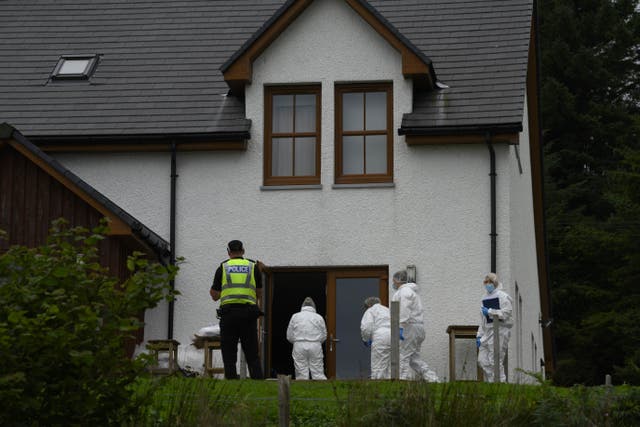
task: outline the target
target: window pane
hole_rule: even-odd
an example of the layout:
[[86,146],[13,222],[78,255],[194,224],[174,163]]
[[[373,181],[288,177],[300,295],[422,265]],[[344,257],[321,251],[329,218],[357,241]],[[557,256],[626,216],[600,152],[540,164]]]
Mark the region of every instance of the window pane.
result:
[[273,138],[272,143],[272,176],[292,176],[293,172],[292,156],[293,150],[293,142],[291,138]]
[[306,138],[296,138],[295,145],[295,176],[314,176],[316,173],[315,166],[316,158],[316,138],[312,137]]
[[366,130],[383,130],[387,129],[387,107],[386,100],[387,96],[386,92],[371,92],[366,94]]
[[386,174],[387,170],[387,135],[373,135],[366,137],[366,174]]
[[296,101],[295,132],[315,132],[316,128],[316,95],[312,94],[301,94],[296,96]]
[[272,132],[275,133],[293,132],[293,95],[273,95],[273,109]]
[[342,161],[343,165],[343,174],[364,174],[364,157],[363,153],[364,145],[364,136],[345,136],[343,139],[343,156]]
[[343,119],[342,127],[344,131],[356,131],[364,129],[364,93],[343,93],[343,114],[342,121]]
[[89,63],[90,59],[80,59],[78,60],[64,59],[61,67],[58,72],[59,75],[77,74],[81,74],[85,73],[85,71]]

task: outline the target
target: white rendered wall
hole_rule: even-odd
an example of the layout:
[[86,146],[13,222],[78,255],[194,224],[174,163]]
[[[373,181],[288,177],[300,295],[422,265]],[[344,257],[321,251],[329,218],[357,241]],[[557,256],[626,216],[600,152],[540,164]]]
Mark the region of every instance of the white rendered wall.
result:
[[[263,103],[264,85],[286,83],[320,83],[322,87],[322,143],[321,190],[263,191],[258,196],[262,211],[279,220],[262,240],[270,264],[283,266],[338,265],[389,265],[390,274],[410,264],[416,264],[426,316],[427,338],[423,347],[424,357],[442,378],[448,375],[448,346],[447,325],[454,324],[476,323],[479,315],[480,282],[490,263],[488,152],[484,146],[408,147],[403,138],[395,135],[394,150],[394,188],[366,188],[354,189],[334,188],[334,82],[365,81],[393,81],[394,103],[394,132],[400,126],[402,114],[411,111],[412,83],[401,76],[401,56],[367,24],[343,2],[327,1],[314,3],[253,63],[253,83],[246,91],[247,116],[252,120],[252,135],[258,157],[254,164],[262,165]],[[255,171],[255,181],[261,182],[261,168]],[[281,249],[278,257],[270,246]]]
[[[509,366],[514,369],[519,368],[525,371],[540,372],[539,358],[543,356],[542,332],[538,320],[540,316],[540,304],[539,283],[536,259],[537,261],[533,208],[532,186],[530,152],[527,103],[525,98],[524,104],[523,129],[520,135],[519,154],[523,173],[519,171],[516,154],[517,147],[511,147],[510,173],[511,197],[510,209],[511,235],[511,257],[510,261],[512,273],[509,282],[505,284],[509,293],[514,299],[514,310],[516,305],[515,296],[515,283],[517,282],[524,307],[522,315],[522,349],[517,348],[516,343],[517,325],[513,328],[510,346]],[[518,372],[512,371],[511,378],[525,382],[533,381],[533,378]],[[531,338],[532,333],[536,341],[538,358],[533,366],[531,356],[533,352]],[[517,351],[522,351],[522,361],[521,366],[517,366]]]
[[[389,274],[415,263],[425,311],[426,336],[422,355],[441,378],[448,378],[448,325],[477,324],[480,316],[481,281],[490,268],[490,201],[489,154],[485,145],[424,146],[409,147],[397,133],[403,114],[411,110],[412,83],[401,76],[401,56],[344,2],[333,0],[313,3],[253,64],[253,83],[246,88],[246,115],[253,122],[247,151],[178,153],[176,253],[186,258],[175,285],[182,294],[175,303],[174,338],[186,345],[197,330],[215,321],[215,307],[208,293],[215,267],[226,258],[225,243],[236,238],[245,243],[247,257],[261,260],[270,266],[340,266],[389,265]],[[334,82],[393,81],[394,107],[394,188],[334,188]],[[264,84],[319,83],[322,87],[321,189],[269,191],[262,189]],[[170,154],[94,154],[57,156],[61,162],[168,241],[169,213]],[[498,273],[506,284],[530,280],[515,278],[513,273],[526,256],[526,251],[516,257],[511,255],[512,206],[515,202],[511,184],[513,160],[509,146],[496,146],[498,205]],[[167,308],[163,306],[147,314],[145,339],[166,338]]]
[[[167,241],[169,241],[170,215],[170,154],[164,153],[100,153],[98,154],[55,154],[56,159],[97,190]],[[145,312],[145,339],[163,339],[167,337],[168,314],[168,304],[162,301],[157,309]]]

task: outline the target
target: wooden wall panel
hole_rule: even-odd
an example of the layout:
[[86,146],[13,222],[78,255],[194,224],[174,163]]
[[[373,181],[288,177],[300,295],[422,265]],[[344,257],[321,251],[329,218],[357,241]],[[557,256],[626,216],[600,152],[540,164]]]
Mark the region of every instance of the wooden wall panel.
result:
[[[103,216],[100,212],[8,144],[0,146],[0,228],[8,232],[8,240],[0,240],[0,254],[13,245],[20,245],[34,247],[45,243],[53,220],[64,217],[72,227],[81,226],[91,229],[98,225]],[[121,282],[125,280],[129,273],[126,267],[127,257],[135,250],[149,253],[133,236],[110,236],[99,244],[100,263],[105,267]],[[124,351],[131,357],[136,344],[142,342],[145,330],[141,329],[135,332],[135,339],[127,341]],[[140,319],[144,320],[144,314],[140,314]]]
[[24,173],[25,197],[24,195],[26,213],[22,219],[25,223],[24,237],[26,246],[34,246],[38,243],[36,230],[37,206],[38,192],[37,181],[38,169],[31,163],[25,163]]
[[[63,190],[63,186],[58,182],[54,180],[49,176],[48,178],[49,194],[49,204],[47,210],[48,211],[45,215],[46,219],[53,218],[58,218],[63,216],[62,194]],[[50,224],[50,220],[46,221]]]
[[[73,226],[82,226],[90,229],[98,225],[103,215],[54,178],[9,145],[5,145],[0,151],[0,227],[8,233],[8,241],[0,241],[0,252],[7,250],[9,246],[18,244],[33,247],[45,243],[53,220],[63,217]],[[102,264],[121,280],[126,277],[126,258],[133,249],[133,239],[124,239],[111,236],[102,243],[100,249]],[[137,250],[144,250],[141,246]]]
[[0,177],[0,224],[9,234],[9,244],[20,244],[28,246],[35,246],[45,242],[52,220],[62,217],[66,218],[72,226],[95,227],[99,222],[101,214],[29,160],[12,149],[6,147],[2,152],[0,163],[1,167]]
[[[13,150],[7,145],[6,145],[0,149],[0,230],[8,231],[10,226],[11,194],[13,169],[11,159],[8,153]],[[8,242],[5,240],[0,240],[0,251],[4,251],[8,246]]]
[[13,184],[11,190],[11,202],[9,240],[11,242],[26,242],[25,229],[25,225],[22,219],[28,212],[25,208],[25,194],[24,190],[25,186],[25,167],[26,159],[20,156],[13,156]]
[[36,191],[38,195],[36,198],[35,217],[34,219],[36,224],[35,241],[38,242],[44,242],[48,234],[49,225],[50,197],[50,177],[45,172],[38,168],[37,169]]

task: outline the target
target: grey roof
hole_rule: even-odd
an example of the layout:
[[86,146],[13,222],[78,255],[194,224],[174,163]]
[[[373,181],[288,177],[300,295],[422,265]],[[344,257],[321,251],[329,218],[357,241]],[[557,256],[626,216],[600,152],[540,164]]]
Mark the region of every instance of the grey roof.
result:
[[[414,53],[426,64],[430,67],[430,71],[435,79],[435,74],[432,66],[431,60],[419,49],[415,46],[400,32],[366,0],[355,0],[370,12],[392,33],[409,49]],[[221,67],[221,71],[225,72],[234,61],[239,57],[279,18],[283,15],[290,6],[296,2],[296,0],[287,0],[268,20],[264,22],[260,29],[253,34],[243,45],[240,49],[235,52]]]
[[450,88],[415,94],[413,112],[404,116],[401,127],[419,132],[421,128],[427,133],[443,133],[468,129],[497,128],[519,130],[522,122],[533,4],[531,0],[415,0],[379,1],[371,0],[371,4],[431,59],[439,80]]
[[40,159],[56,171],[68,179],[90,197],[130,227],[133,233],[151,249],[152,249],[160,261],[166,264],[169,262],[170,254],[170,247],[169,243],[121,208],[105,196],[37,147],[16,129],[7,123],[0,123],[0,140],[5,139],[12,139],[26,148],[34,155]]
[[[244,116],[243,99],[227,95],[228,89],[220,68],[241,49],[286,2],[273,0],[3,0],[0,5],[0,122],[9,122],[34,141],[65,136],[86,138],[148,136],[212,136],[246,138],[251,124]],[[368,2],[406,40],[430,59],[439,79],[451,88],[415,94],[413,113],[405,115],[402,126],[405,131],[426,132],[441,129],[490,126],[519,125],[522,119],[532,0],[409,0],[373,1]],[[50,81],[49,77],[61,55],[100,54],[100,62],[89,82]]]

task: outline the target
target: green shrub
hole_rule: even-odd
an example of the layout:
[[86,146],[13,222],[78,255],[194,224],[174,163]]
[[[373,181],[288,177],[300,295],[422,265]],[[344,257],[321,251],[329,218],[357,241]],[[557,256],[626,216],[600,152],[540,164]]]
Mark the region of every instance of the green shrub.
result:
[[640,388],[627,386],[614,387],[608,386],[587,387],[580,385],[569,388],[545,387],[542,391],[542,396],[536,401],[535,415],[536,425],[545,426],[550,425],[562,427],[600,426],[631,427],[640,425]]
[[91,231],[83,228],[70,228],[63,219],[53,223],[47,243],[37,248],[13,247],[0,256],[0,398],[0,425],[99,425],[116,424],[131,409],[130,398],[131,392],[127,387],[143,370],[143,360],[129,360],[124,351],[124,344],[141,325],[137,316],[146,309],[156,306],[160,300],[173,298],[176,293],[170,290],[169,282],[177,272],[177,267],[165,267],[149,261],[138,252],[127,260],[130,277],[121,284],[98,263],[98,245],[105,237],[107,230],[105,223]]

